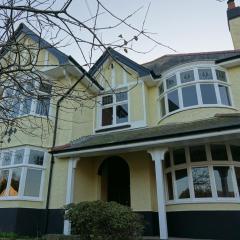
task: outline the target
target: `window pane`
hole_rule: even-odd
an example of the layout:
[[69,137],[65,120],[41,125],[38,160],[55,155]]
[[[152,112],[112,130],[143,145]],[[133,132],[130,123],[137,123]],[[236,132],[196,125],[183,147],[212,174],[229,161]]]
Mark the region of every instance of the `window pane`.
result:
[[7,170],[3,170],[1,171],[0,172],[0,197],[5,196],[6,194],[7,183],[8,181],[9,171]]
[[238,187],[239,195],[240,193],[240,167],[235,167],[235,173]]
[[201,88],[202,100],[203,104],[217,104],[217,100],[214,86],[213,84],[201,84],[200,87]]
[[207,161],[206,151],[205,150],[205,146],[193,146],[189,148],[190,152],[190,156],[191,162],[196,162]]
[[232,180],[232,175],[229,167],[214,167],[214,173],[216,185],[218,197],[234,197],[233,185]]
[[166,80],[167,89],[169,89],[177,85],[177,80],[176,75],[173,76],[167,79]]
[[166,152],[164,158],[165,168],[167,168],[171,166],[170,156],[170,152],[168,152],[170,151]]
[[41,83],[39,89],[39,91],[50,94],[52,89],[52,86],[49,84],[45,83]]
[[202,80],[212,80],[213,78],[212,72],[211,69],[198,69],[199,79]]
[[40,193],[41,180],[42,172],[41,170],[31,169],[27,169],[26,179],[24,192],[24,196],[39,197]]
[[106,96],[102,97],[102,105],[105,105],[113,103],[113,96],[111,95]]
[[29,164],[42,165],[43,165],[44,157],[44,152],[36,150],[30,150],[29,163]]
[[187,170],[185,169],[181,169],[183,170],[177,170],[175,173],[176,179],[177,195],[179,199],[189,198],[190,196],[188,180]]
[[194,72],[195,71],[191,70],[189,71],[188,71],[180,73],[181,84],[182,83],[184,83],[196,80],[194,78]]
[[231,152],[233,161],[240,161],[240,146],[234,145],[230,145]]
[[44,116],[48,116],[49,112],[50,102],[50,97],[48,96],[39,96],[37,101],[36,114],[38,114]]
[[164,84],[162,82],[159,87],[159,95],[161,95],[164,91]]
[[12,152],[5,152],[3,155],[2,166],[10,165],[11,164]]
[[116,122],[117,124],[121,123],[128,122],[128,104],[121,104],[123,105],[118,105],[116,109]]
[[167,180],[168,194],[168,200],[173,200],[173,188],[172,175],[170,171],[166,176],[167,176]]
[[223,160],[227,161],[228,159],[226,147],[224,144],[213,144],[210,146],[211,150],[212,160],[219,161],[223,161]]
[[178,92],[176,89],[175,91],[171,92],[167,95],[168,97],[168,102],[169,112],[171,112],[179,109],[179,105]]
[[181,149],[177,149],[173,151],[173,160],[175,165],[182,164],[182,163],[186,163],[185,149],[183,148]]
[[15,94],[12,107],[13,107],[13,116],[15,117],[19,115],[20,114],[20,110],[21,100],[19,98],[19,94],[15,93]]
[[208,168],[206,167],[194,167],[196,168],[192,168],[192,173],[193,181],[195,196],[197,198],[212,197],[211,186],[210,181]]
[[166,115],[165,102],[165,98],[164,97],[160,99],[160,105],[161,117],[165,116]]
[[110,108],[106,108],[102,109],[102,126],[106,126],[114,124],[113,123],[113,109],[111,106]]
[[121,93],[117,93],[116,96],[116,101],[118,102],[122,101],[126,101],[128,99],[128,95],[127,92],[119,92]]
[[227,87],[222,85],[218,85],[219,89],[220,97],[221,99],[221,103],[224,105],[230,106],[231,105],[229,95],[228,89]]
[[18,196],[19,190],[20,181],[21,175],[21,168],[17,168],[12,170],[12,176],[10,186],[9,192],[9,196]]
[[15,153],[14,160],[14,164],[19,164],[23,163],[24,151],[24,149],[20,149],[22,150],[17,150]]
[[197,94],[196,90],[196,86],[190,86],[186,87],[183,87],[182,89],[183,105],[185,107],[193,106],[198,104]]
[[227,82],[225,81],[227,81],[226,78],[226,73],[225,72],[220,70],[216,70],[217,79],[221,81]]
[[23,104],[22,113],[21,112],[22,115],[29,114],[31,110],[32,98],[28,97],[27,97],[23,100]]

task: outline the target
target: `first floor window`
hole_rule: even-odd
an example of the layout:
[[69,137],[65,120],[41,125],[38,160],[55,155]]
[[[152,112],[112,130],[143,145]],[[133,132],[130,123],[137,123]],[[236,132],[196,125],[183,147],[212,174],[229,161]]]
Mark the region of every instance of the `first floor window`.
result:
[[196,198],[212,197],[211,188],[210,182],[209,173],[208,167],[195,167],[193,168],[192,169],[192,173],[194,189],[194,193]]
[[46,153],[41,150],[38,150],[30,148],[24,148],[22,149],[10,149],[12,151],[4,150],[0,156],[0,199],[4,197],[22,197],[39,198],[40,196],[41,185],[44,171],[45,171],[44,165],[44,161]]
[[183,87],[182,89],[183,105],[184,107],[188,107],[193,106],[198,104],[197,94],[196,90],[196,86],[189,86],[187,87]]
[[210,198],[228,200],[237,199],[239,202],[240,194],[240,163],[237,156],[239,153],[240,146],[231,144],[215,143],[216,144],[211,144],[191,146],[187,146],[183,148],[170,149],[164,156],[164,164],[165,180],[167,189],[166,198],[170,201],[184,200],[191,199],[191,201],[195,199],[205,199],[210,200]]
[[190,197],[189,188],[189,184],[187,170],[185,169],[181,169],[183,170],[177,170],[175,173],[176,179],[177,195],[179,199],[189,198]]
[[218,197],[234,197],[233,185],[232,180],[232,174],[229,167],[214,167],[214,173],[217,190]]
[[230,96],[230,86],[227,80],[225,72],[217,69],[214,67],[204,68],[199,67],[195,67],[191,70],[185,71],[178,71],[173,75],[168,76],[160,82],[159,87],[159,98],[160,112],[161,118],[168,114],[192,107],[192,108],[197,106],[201,107],[205,105],[208,107],[216,105],[223,106],[231,106],[232,104]]
[[19,87],[14,86],[7,88],[4,94],[4,98],[5,100],[3,104],[8,110],[9,117],[14,117],[32,114],[35,114],[43,116],[48,116],[49,114],[52,85],[45,83],[38,84],[40,83],[25,82],[20,90]]
[[179,105],[178,92],[177,90],[170,92],[167,97],[168,99],[168,104],[169,112],[172,112],[179,109],[180,107]]
[[101,126],[105,127],[106,126],[116,125],[126,123],[129,121],[128,104],[128,95],[126,91],[122,91],[124,92],[119,92],[115,94],[107,95],[102,97],[101,108]]

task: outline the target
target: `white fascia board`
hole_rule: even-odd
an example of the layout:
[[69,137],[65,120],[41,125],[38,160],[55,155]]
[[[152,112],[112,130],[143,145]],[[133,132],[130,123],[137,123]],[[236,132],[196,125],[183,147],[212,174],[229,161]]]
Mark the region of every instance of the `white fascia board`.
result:
[[218,65],[225,68],[229,68],[237,66],[240,66],[240,59],[236,59],[232,60],[224,62],[217,64]]
[[199,142],[204,142],[206,143],[210,141],[227,141],[236,139],[240,140],[240,129],[229,130],[221,131],[210,133],[199,134],[180,137],[162,139],[135,143],[124,144],[113,146],[104,147],[87,149],[83,150],[78,150],[70,152],[66,152],[54,154],[55,157],[60,158],[80,156],[90,156],[103,155],[108,154],[114,152],[114,153],[123,152],[123,151],[128,152],[142,150],[146,150],[150,148],[164,147],[179,146],[189,144],[196,144]]

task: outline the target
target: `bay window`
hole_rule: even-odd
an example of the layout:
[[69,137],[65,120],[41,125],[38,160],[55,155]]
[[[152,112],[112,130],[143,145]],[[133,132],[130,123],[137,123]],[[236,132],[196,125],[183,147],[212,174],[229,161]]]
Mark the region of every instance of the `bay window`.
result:
[[43,177],[45,170],[45,166],[46,152],[38,149],[28,148],[18,148],[20,149],[3,150],[0,156],[0,199],[7,199],[13,197],[17,199],[35,199],[39,200],[41,197],[41,192]]
[[129,120],[128,107],[128,95],[127,91],[123,91],[115,94],[109,94],[101,97],[101,107],[100,111],[101,115],[101,120],[100,125],[101,127],[114,126],[120,125],[128,122]]
[[165,154],[164,165],[165,178],[167,193],[166,193],[168,202],[171,203],[187,201],[187,202],[202,201],[232,201],[234,200],[240,202],[240,147],[239,145],[220,143],[216,143],[214,144],[198,145],[171,149]]
[[14,117],[32,114],[34,115],[47,116],[49,115],[49,113],[52,85],[45,83],[34,83],[31,81],[27,82],[25,81],[21,89],[17,89],[13,86],[8,86],[4,94],[5,103],[3,103],[6,109],[9,109],[9,117]]
[[162,81],[159,86],[159,97],[160,113],[162,117],[171,113],[179,111],[182,109],[187,109],[199,106],[213,107],[216,106],[231,106],[231,102],[229,89],[229,85],[227,81],[226,73],[219,69],[214,66],[210,67],[195,67],[189,70],[178,71],[177,70],[175,74],[168,76],[164,79]]

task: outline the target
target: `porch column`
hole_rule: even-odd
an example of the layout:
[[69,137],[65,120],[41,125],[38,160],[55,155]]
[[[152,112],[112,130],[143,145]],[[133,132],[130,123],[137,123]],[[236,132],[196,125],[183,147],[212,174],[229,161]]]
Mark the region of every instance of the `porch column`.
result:
[[[73,199],[74,182],[76,166],[79,159],[80,158],[73,158],[75,159],[70,159],[68,165],[67,185],[66,198],[65,205],[72,203]],[[64,220],[64,232],[63,230],[64,235],[70,235],[71,233],[71,225],[69,221],[68,220]]]
[[147,151],[151,154],[152,159],[155,163],[156,183],[157,193],[158,213],[159,220],[160,238],[162,240],[164,240],[168,239],[167,217],[166,214],[165,196],[164,183],[163,165],[164,155],[167,150],[168,149],[152,149]]

